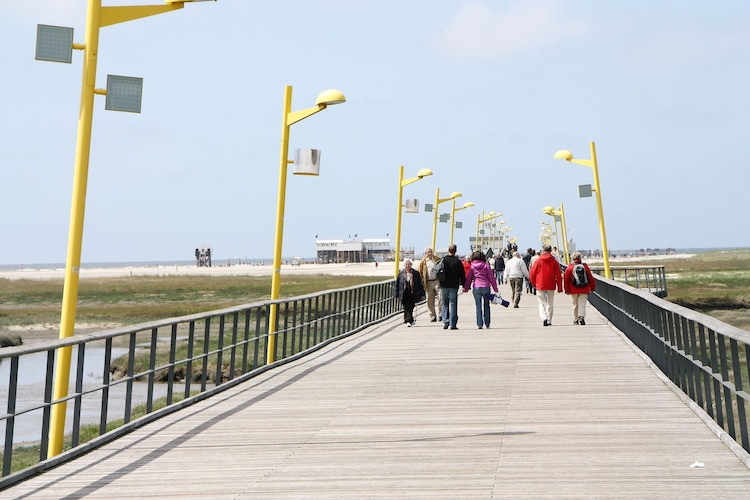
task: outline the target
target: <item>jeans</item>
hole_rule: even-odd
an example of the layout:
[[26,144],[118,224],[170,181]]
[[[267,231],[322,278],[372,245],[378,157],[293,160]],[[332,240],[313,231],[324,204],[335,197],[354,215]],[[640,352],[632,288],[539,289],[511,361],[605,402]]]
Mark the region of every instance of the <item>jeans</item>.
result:
[[491,291],[489,287],[475,287],[473,290],[476,308],[476,321],[478,328],[482,328],[483,326],[490,327],[490,303],[485,296]]
[[442,309],[441,318],[444,323],[449,323],[451,328],[456,328],[458,319],[457,312],[458,289],[441,287],[441,293]]

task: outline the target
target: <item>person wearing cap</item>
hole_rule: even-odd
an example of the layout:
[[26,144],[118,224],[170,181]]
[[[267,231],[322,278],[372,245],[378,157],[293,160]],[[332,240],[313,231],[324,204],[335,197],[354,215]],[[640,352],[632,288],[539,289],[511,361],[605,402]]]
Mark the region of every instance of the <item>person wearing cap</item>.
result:
[[[581,252],[575,252],[572,256],[572,261],[566,269],[564,277],[564,287],[565,293],[570,295],[572,303],[572,308],[574,324],[579,325],[585,325],[585,320],[586,306],[589,294],[595,290],[596,285],[596,281],[588,265],[582,262],[582,256]],[[577,265],[583,266],[587,280],[586,284],[582,285],[574,280],[574,273]]]

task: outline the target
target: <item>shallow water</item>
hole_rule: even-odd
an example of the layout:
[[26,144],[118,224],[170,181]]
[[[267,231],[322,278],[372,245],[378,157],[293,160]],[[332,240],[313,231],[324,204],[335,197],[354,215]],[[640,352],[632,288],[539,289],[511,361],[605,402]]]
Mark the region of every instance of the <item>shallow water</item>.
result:
[[[15,406],[16,412],[42,404],[44,400],[44,388],[47,358],[46,352],[25,355],[20,358],[17,391]],[[34,442],[41,440],[42,422],[42,410],[38,409],[15,417],[13,443]],[[92,390],[102,387],[105,349],[88,346],[86,350],[86,359],[84,364],[83,391]],[[102,406],[101,391],[82,396],[81,421],[85,424],[98,424]],[[108,420],[123,418],[125,410],[125,400],[126,384],[122,383],[110,388],[108,403]],[[10,360],[0,360],[0,412],[7,413],[8,405],[8,388],[10,377]],[[133,407],[146,401],[148,388],[146,382],[134,382],[133,387]],[[74,347],[71,360],[69,394],[74,393],[77,365],[76,351]],[[66,434],[72,432],[74,401],[69,401],[66,408],[65,430]],[[166,396],[167,388],[165,384],[154,384],[154,399]],[[113,359],[127,353],[128,349],[113,349],[112,354]],[[4,437],[8,420],[0,422],[0,440]],[[175,386],[175,392],[182,389]]]

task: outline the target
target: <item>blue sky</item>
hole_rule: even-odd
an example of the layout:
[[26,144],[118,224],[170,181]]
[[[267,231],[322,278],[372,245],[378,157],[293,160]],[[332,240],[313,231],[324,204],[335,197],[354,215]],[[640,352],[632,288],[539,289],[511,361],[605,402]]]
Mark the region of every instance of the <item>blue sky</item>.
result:
[[[437,187],[444,198],[456,190],[476,206],[456,213],[464,228],[454,231],[460,254],[465,252],[480,212],[500,211],[522,248],[537,246],[544,206],[564,204],[569,235],[580,248],[601,248],[595,198],[578,198],[578,184],[592,184],[591,169],[552,158],[556,150],[569,149],[579,158],[589,158],[589,141],[596,143],[609,250],[652,247],[750,247],[750,226],[747,222],[750,96],[750,1],[635,0],[608,3],[600,0],[449,1],[445,0],[224,0],[186,5],[182,10],[101,29],[96,87],[104,88],[107,74],[144,78],[142,114],[104,111],[104,96],[96,96],[82,257],[82,262],[190,260],[197,245],[212,245],[215,260],[272,257],[273,251],[284,85],[294,86],[292,110],[310,107],[321,90],[337,88],[348,101],[291,126],[290,147],[322,150],[320,177],[288,176],[283,256],[313,256],[315,236],[326,239],[395,237],[399,165],[410,178],[421,168],[432,168],[434,175],[404,188],[404,196],[433,204]],[[74,42],[83,43],[87,0],[27,0],[0,4],[1,80],[0,161],[0,209],[4,213],[2,265],[66,261],[83,51],[74,51],[72,65],[34,61],[36,24],[75,27]],[[422,249],[432,239],[432,213],[403,216],[402,245]],[[448,244],[450,225],[438,224],[438,249]],[[448,202],[438,212],[451,211]]]

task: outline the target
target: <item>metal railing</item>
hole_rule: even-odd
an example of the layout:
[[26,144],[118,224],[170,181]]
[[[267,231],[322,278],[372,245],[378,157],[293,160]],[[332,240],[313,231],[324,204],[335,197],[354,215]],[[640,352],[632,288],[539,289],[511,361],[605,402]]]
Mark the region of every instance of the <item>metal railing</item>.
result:
[[[610,275],[613,280],[624,283],[635,288],[645,290],[659,297],[664,298],[667,296],[667,286],[665,266],[660,265],[654,266],[610,266]],[[604,274],[604,266],[590,266],[592,272],[600,275]]]
[[[7,398],[4,414],[0,414],[0,435],[4,435],[0,489],[88,451],[158,417],[184,407],[254,376],[269,368],[296,358],[396,314],[402,306],[393,299],[393,280],[285,299],[258,303],[129,326],[88,335],[80,334],[34,347],[10,347],[0,350],[0,373],[8,373],[0,382],[0,402]],[[59,347],[72,347],[71,382],[68,397],[52,401],[55,360]],[[48,460],[49,425],[52,405],[66,403],[66,436],[63,453]],[[22,420],[32,420],[33,436],[24,435],[22,446],[38,447],[38,463],[13,473],[14,448],[19,449],[17,430]],[[277,303],[276,362],[266,366],[270,305]],[[35,385],[24,385],[24,377],[35,379]],[[81,437],[84,432],[94,437],[85,442]],[[143,416],[135,420],[132,412],[137,409]]]
[[750,399],[748,392],[750,380],[750,332],[732,326],[708,316],[664,300],[644,290],[639,290],[611,280],[597,278],[596,291],[588,297],[592,305],[649,357],[664,374],[699,406],[735,441],[750,453],[748,410]]

